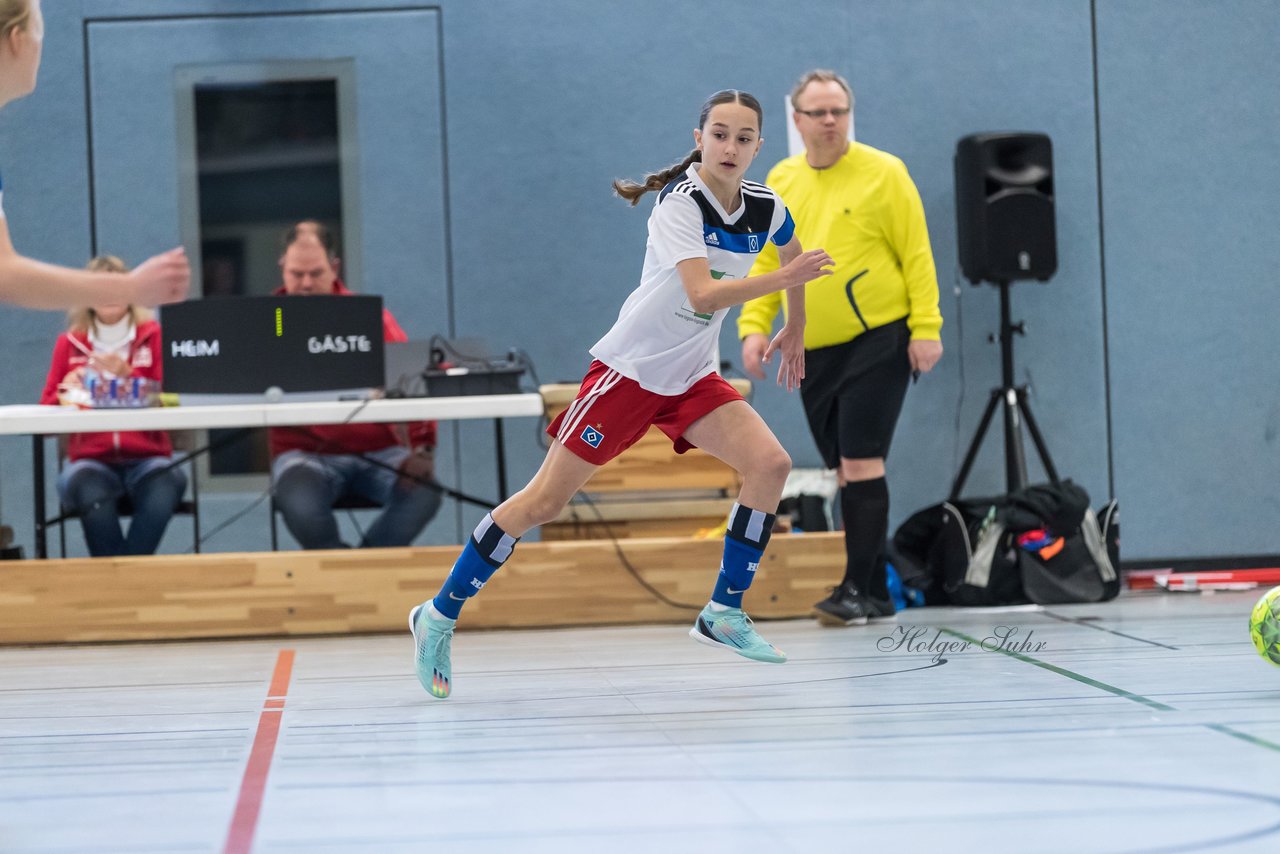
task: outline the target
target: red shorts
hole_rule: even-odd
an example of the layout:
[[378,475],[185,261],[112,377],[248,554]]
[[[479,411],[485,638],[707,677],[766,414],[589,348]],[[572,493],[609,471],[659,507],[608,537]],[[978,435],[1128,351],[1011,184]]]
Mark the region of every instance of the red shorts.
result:
[[651,425],[656,426],[672,440],[676,453],[683,453],[694,446],[682,436],[692,423],[724,404],[744,398],[716,372],[706,376],[681,395],[665,396],[645,390],[635,381],[622,375],[597,360],[593,360],[574,401],[552,421],[546,431],[581,459],[596,465],[603,465],[619,455],[643,436]]

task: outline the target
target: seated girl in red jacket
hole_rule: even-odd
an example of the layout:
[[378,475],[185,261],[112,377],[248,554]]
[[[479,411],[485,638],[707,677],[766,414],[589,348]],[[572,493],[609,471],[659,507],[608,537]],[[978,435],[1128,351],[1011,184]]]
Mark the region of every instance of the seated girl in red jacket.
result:
[[[161,431],[120,431],[116,432],[73,434],[68,437],[68,462],[58,479],[58,491],[63,507],[79,513],[88,550],[94,556],[153,554],[186,488],[186,475],[177,468],[170,468],[172,448],[168,434]],[[40,403],[58,404],[61,391],[82,388],[90,372],[104,379],[138,377],[158,381],[162,377],[160,328],[149,310],[135,305],[105,304],[71,310],[68,330],[55,343],[50,369]],[[126,273],[124,262],[111,256],[100,256],[89,263],[89,271]],[[126,494],[131,500],[134,514],[127,534],[123,533],[116,503]]]

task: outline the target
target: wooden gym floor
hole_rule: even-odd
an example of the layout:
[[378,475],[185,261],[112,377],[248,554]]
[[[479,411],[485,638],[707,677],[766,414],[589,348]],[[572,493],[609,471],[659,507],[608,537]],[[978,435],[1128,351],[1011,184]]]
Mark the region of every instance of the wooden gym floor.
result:
[[[904,613],[897,624],[834,630],[801,619],[759,624],[792,658],[783,666],[750,663],[691,642],[681,625],[491,632],[460,630],[454,644],[455,694],[448,702],[430,700],[415,682],[409,635],[0,648],[0,850],[7,852],[518,852],[1109,851],[1275,851],[1280,842],[1280,670],[1256,657],[1245,624],[1257,593],[1133,594],[1104,605],[1004,611],[926,609]],[[979,646],[1004,626],[1016,630],[1001,651]]]

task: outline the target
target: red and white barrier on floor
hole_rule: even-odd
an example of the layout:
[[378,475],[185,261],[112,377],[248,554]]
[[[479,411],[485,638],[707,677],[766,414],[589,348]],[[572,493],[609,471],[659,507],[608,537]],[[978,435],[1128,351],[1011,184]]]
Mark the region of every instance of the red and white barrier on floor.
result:
[[1256,568],[1225,570],[1175,572],[1169,569],[1136,570],[1125,573],[1126,587],[1131,590],[1165,589],[1171,591],[1238,590],[1243,590],[1280,585],[1280,567],[1274,568]]

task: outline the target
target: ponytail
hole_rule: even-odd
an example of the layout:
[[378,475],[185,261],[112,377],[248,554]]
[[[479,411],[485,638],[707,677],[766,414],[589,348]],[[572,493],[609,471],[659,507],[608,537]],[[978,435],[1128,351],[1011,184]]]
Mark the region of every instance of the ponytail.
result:
[[[683,172],[696,162],[701,162],[701,151],[695,148],[681,163],[673,165],[664,170],[647,175],[643,183],[638,183],[628,180],[615,180],[612,185],[616,194],[634,206],[645,193],[660,190],[675,177]],[[758,100],[748,93],[737,90],[728,89],[718,91],[708,98],[701,108],[697,128],[704,128],[713,106],[726,103],[740,103],[755,111],[759,123],[763,127],[763,113]]]
[[627,179],[615,180],[611,185],[618,196],[629,202],[631,206],[636,206],[643,195],[651,191],[659,191],[669,183],[673,178],[687,170],[692,163],[701,162],[701,150],[695,149],[686,156],[682,162],[673,165],[661,171],[646,175],[643,183],[638,183]]

